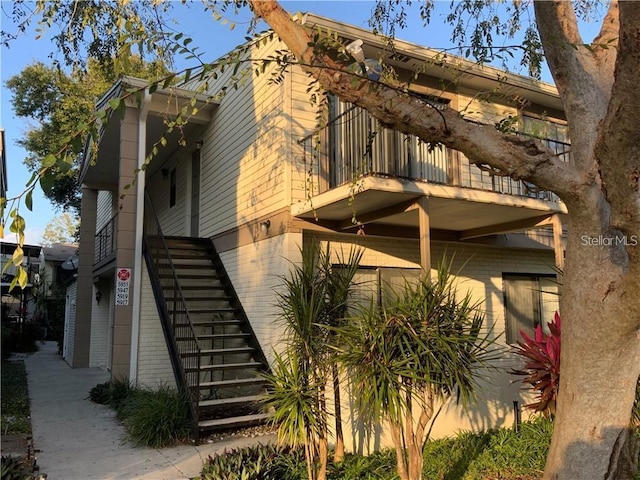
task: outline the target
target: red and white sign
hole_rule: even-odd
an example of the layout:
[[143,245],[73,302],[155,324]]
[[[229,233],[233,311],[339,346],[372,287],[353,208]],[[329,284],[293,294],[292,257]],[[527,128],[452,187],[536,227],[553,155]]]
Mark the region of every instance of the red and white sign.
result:
[[116,275],[116,285],[115,306],[127,306],[129,303],[129,294],[131,273],[131,269],[127,268],[118,268]]

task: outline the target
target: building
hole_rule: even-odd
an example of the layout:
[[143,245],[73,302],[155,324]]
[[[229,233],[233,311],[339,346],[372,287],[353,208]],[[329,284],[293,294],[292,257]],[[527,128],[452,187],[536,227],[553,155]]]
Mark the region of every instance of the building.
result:
[[[75,323],[68,360],[74,366],[105,366],[114,378],[125,377],[145,385],[173,382],[199,392],[193,412],[200,415],[202,430],[261,420],[259,415],[234,415],[233,407],[249,403],[261,389],[254,371],[268,368],[272,350],[278,348],[282,330],[275,322],[274,292],[289,268],[313,242],[330,243],[336,251],[358,244],[365,250],[358,280],[370,280],[375,289],[434,266],[445,252],[455,252],[462,287],[484,301],[488,321],[512,343],[520,331],[550,319],[557,306],[555,268],[563,265],[562,220],[567,208],[553,195],[527,183],[496,176],[471,164],[463,154],[437,146],[433,148],[403,134],[385,129],[364,111],[330,97],[322,112],[328,122],[318,127],[318,108],[310,105],[309,78],[297,68],[289,67],[279,82],[270,81],[274,65],[261,74],[250,68],[237,88],[221,92],[237,73],[228,67],[205,87],[195,79],[182,88],[159,88],[150,92],[139,79],[123,78],[101,99],[98,109],[125,95],[123,115],[114,115],[103,127],[94,167],[86,158],[81,175],[83,192]],[[457,74],[434,51],[397,40],[398,55],[386,60],[397,68],[402,79],[419,66],[425,67],[411,87],[440,108],[457,108],[471,120],[493,124],[509,117],[520,117],[518,130],[543,138],[560,155],[568,155],[567,126],[555,87],[455,58]],[[433,434],[507,424],[513,420],[513,401],[522,401],[522,392],[505,373],[487,382],[478,406],[467,415],[451,405],[443,411]],[[339,32],[345,43],[360,38],[367,58],[385,54],[383,40],[367,31],[309,14],[306,25],[318,25]],[[237,54],[266,59],[284,46],[267,34]],[[166,132],[181,110],[192,112],[180,126]],[[491,99],[483,99],[480,92],[495,92]],[[144,172],[133,183],[136,168]],[[222,410],[232,418],[217,418]],[[127,95],[134,88],[145,94]]]
[[42,262],[41,247],[33,245],[22,245],[23,257],[21,265],[27,276],[24,288],[17,284],[12,289],[11,286],[18,272],[17,267],[11,263],[17,244],[3,240],[0,244],[0,259],[3,269],[1,280],[2,308],[2,322],[17,324],[32,321],[36,306],[36,299],[40,276],[40,271]]

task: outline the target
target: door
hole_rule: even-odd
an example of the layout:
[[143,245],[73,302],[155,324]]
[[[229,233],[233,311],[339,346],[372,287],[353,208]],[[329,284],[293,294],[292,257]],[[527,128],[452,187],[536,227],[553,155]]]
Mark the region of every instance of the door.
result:
[[191,162],[191,226],[190,231],[192,237],[199,237],[199,205],[200,183],[200,150],[193,151]]

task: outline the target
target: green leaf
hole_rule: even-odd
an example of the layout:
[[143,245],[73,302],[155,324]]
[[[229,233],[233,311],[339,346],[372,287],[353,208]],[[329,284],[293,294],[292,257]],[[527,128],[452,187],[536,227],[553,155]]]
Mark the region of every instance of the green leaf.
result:
[[122,102],[122,99],[119,98],[109,99],[108,104],[112,110],[117,110],[119,109]]
[[26,195],[25,198],[25,204],[26,208],[30,211],[33,211],[33,198],[32,200],[33,194],[33,190],[29,190]]
[[49,168],[56,164],[57,160],[56,156],[52,154],[48,154],[42,161],[42,167],[45,168]]

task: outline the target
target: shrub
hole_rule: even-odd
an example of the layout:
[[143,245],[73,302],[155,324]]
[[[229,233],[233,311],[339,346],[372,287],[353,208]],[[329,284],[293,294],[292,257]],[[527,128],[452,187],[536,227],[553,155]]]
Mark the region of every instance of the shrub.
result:
[[98,384],[91,389],[89,393],[89,399],[93,402],[99,404],[106,405],[110,405],[111,396],[110,392],[111,388],[111,382],[108,381],[104,383]]
[[41,332],[39,326],[32,322],[26,322],[21,325],[15,324],[8,325],[6,324],[2,325],[1,333],[2,337],[2,358],[6,359],[13,353],[30,353],[38,351],[37,341],[41,339]]
[[135,388],[129,380],[125,378],[116,378],[111,381],[110,385],[109,402],[108,404],[118,412],[120,412],[121,407],[125,400],[132,395]]
[[31,474],[28,466],[24,459],[16,458],[8,456],[2,456],[0,464],[0,478],[3,480],[29,480],[33,478]]
[[200,480],[294,480],[306,478],[306,470],[303,450],[286,446],[268,445],[257,445],[240,449],[236,449],[213,456],[209,456],[202,470]]
[[515,353],[525,358],[526,362],[523,370],[513,370],[512,373],[524,376],[523,383],[529,384],[533,390],[537,392],[537,401],[524,406],[547,415],[554,415],[556,402],[559,386],[561,339],[561,321],[559,315],[556,311],[553,322],[548,323],[550,334],[544,333],[541,324],[536,325],[534,338],[529,337],[526,333],[520,331],[523,341],[517,341],[518,345],[515,349]]
[[128,440],[138,446],[147,446],[157,448],[175,444],[188,438],[190,433],[191,421],[187,400],[175,390],[166,386],[161,386],[158,390],[136,389],[131,390],[129,394],[121,403],[118,409],[118,416],[126,428]]

